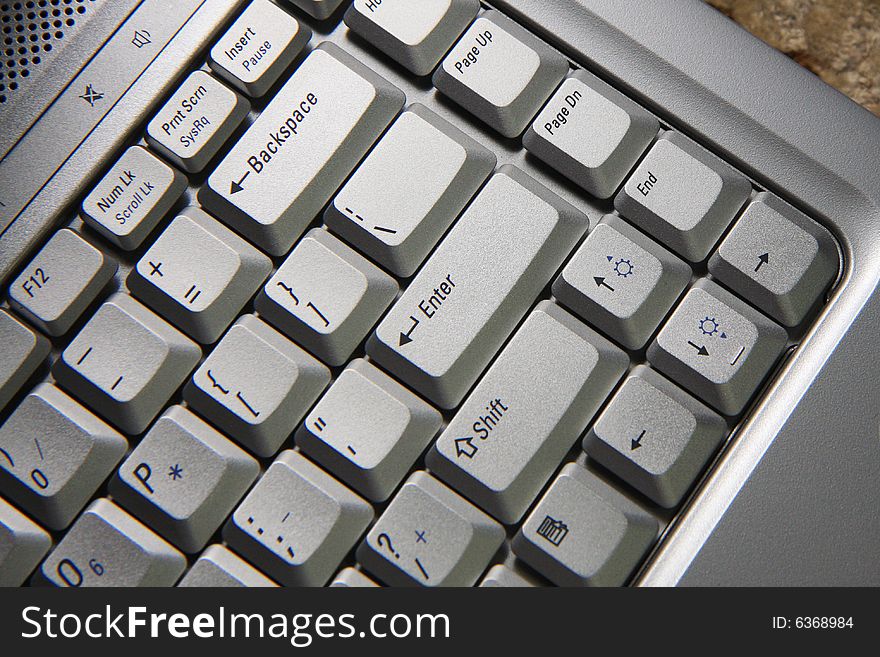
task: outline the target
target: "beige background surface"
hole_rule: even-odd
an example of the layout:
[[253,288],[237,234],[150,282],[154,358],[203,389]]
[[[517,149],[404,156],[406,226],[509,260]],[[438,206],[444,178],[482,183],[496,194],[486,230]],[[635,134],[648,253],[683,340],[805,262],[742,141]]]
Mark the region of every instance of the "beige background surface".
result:
[[880,0],[706,0],[766,42],[789,55],[801,64],[876,114],[880,115]]

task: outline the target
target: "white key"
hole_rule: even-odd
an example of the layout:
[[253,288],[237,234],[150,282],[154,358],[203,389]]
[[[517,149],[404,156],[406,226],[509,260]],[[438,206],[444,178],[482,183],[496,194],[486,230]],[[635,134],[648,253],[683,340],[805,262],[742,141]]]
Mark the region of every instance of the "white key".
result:
[[330,365],[342,365],[369,332],[396,296],[400,288],[394,279],[326,231],[314,228],[300,242],[267,283],[255,302],[257,311],[270,322]]
[[173,392],[182,384],[201,356],[201,349],[185,336],[126,294],[117,293],[106,301],[64,351],[53,367],[53,375],[62,386],[108,420],[125,431],[134,434],[142,432],[159,412]]
[[224,529],[224,539],[252,563],[282,584],[292,586],[322,586],[329,579],[373,518],[373,511],[369,504],[295,451],[283,451],[236,510]]
[[275,454],[283,442],[330,381],[330,371],[320,362],[253,315],[245,315],[238,320],[195,373],[184,389],[184,396],[192,407],[257,455],[267,457]]
[[506,164],[490,179],[384,319],[366,346],[373,358],[443,409],[456,407],[587,228],[587,217],[519,170]]
[[520,519],[621,377],[629,363],[627,355],[552,302],[541,302],[510,341],[438,439],[425,462],[436,475],[507,525]]
[[109,487],[115,499],[142,521],[185,552],[192,553],[202,549],[257,477],[260,468],[257,461],[189,411],[180,406],[173,406],[163,414],[120,467]]
[[28,395],[0,429],[0,490],[52,529],[62,529],[72,521],[123,457],[128,447],[127,440],[53,385],[41,384]]
[[13,587],[21,585],[47,553],[51,545],[51,539],[48,533],[5,500],[0,497],[0,587]]
[[411,476],[398,492],[357,550],[357,558],[365,567],[389,585],[398,586],[472,586],[503,542],[504,530],[500,525],[425,472],[419,471]]
[[198,341],[206,344],[215,342],[270,273],[272,264],[269,258],[199,208],[189,207],[180,213],[145,253],[127,279],[127,283],[132,293]]
[[560,87],[537,117],[522,139],[525,148],[598,198],[608,198],[613,194],[656,135],[659,128],[657,119],[625,96],[585,71],[580,70],[573,73]]
[[302,51],[311,37],[311,31],[286,12],[269,0],[253,0],[211,49],[209,63],[212,69],[222,77],[248,95],[255,97],[264,95]]
[[85,222],[112,243],[127,251],[136,249],[178,200],[186,189],[187,179],[182,173],[163,162],[141,146],[131,146],[83,201],[82,216]]
[[443,417],[432,407],[366,361],[359,359],[352,362],[313,409],[296,435],[296,443],[306,453],[369,499],[382,502],[389,497],[440,427]]
[[477,14],[481,5],[478,0],[384,0],[355,0],[345,15],[345,23],[352,29],[388,55],[417,75],[422,76],[430,73]]
[[203,588],[226,587],[241,587],[264,588],[277,587],[277,584],[247,563],[227,548],[219,544],[215,544],[208,547],[177,585],[179,587],[199,587]]
[[499,12],[493,10],[485,13],[475,20],[434,73],[433,82],[437,89],[507,137],[519,136],[568,71],[568,63],[562,56]]
[[342,4],[343,0],[285,0],[289,3],[305,11],[313,17],[322,20],[330,17],[337,8]]
[[40,575],[51,583],[60,587],[165,587],[173,585],[185,569],[186,559],[180,552],[110,501],[104,498],[94,501],[78,519],[42,565]]
[[0,309],[0,344],[4,345],[0,352],[0,411],[36,371],[50,353],[51,345],[48,339],[31,329],[5,310]]
[[348,567],[339,572],[329,586],[333,587],[354,588],[374,588],[380,586],[362,572],[352,567]]
[[15,308],[44,331],[53,336],[63,335],[97,297],[117,271],[117,263],[69,229],[64,228],[56,233],[10,286],[10,301]]
[[482,579],[479,586],[489,588],[516,588],[533,587],[538,585],[535,581],[519,572],[514,570],[503,564],[499,564],[492,567]]
[[200,202],[240,232],[273,255],[282,255],[288,252],[307,224],[317,215],[404,105],[403,93],[338,47],[324,42],[311,52],[211,175],[199,195]]
[[341,190],[325,213],[324,219],[329,228],[397,275],[407,277],[412,275],[492,171],[496,163],[496,156],[453,126],[423,106],[416,104],[401,115]]
[[146,135],[148,143],[164,156],[186,171],[199,172],[206,166],[245,118],[250,108],[246,100],[204,71],[195,71],[185,80],[148,125]]

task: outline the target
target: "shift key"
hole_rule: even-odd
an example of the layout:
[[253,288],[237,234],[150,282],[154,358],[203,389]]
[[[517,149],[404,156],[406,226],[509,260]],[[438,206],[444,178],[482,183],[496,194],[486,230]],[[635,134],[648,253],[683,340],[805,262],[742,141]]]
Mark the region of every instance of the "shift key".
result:
[[273,255],[285,255],[308,224],[331,198],[365,154],[403,107],[405,98],[402,92],[334,44],[322,43],[304,61],[210,176],[199,197],[202,204],[236,230]]
[[457,406],[589,226],[587,217],[515,167],[506,164],[493,176],[370,338],[366,348],[371,357],[439,406],[449,409]]

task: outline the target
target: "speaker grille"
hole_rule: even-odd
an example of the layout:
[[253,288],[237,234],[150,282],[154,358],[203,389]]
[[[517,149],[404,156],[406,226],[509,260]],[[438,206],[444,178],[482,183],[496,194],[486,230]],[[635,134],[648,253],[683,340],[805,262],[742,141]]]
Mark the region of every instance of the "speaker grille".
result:
[[94,0],[33,0],[12,2],[0,0],[0,37],[2,41],[0,48],[0,105],[7,103],[11,96],[43,61],[88,10]]

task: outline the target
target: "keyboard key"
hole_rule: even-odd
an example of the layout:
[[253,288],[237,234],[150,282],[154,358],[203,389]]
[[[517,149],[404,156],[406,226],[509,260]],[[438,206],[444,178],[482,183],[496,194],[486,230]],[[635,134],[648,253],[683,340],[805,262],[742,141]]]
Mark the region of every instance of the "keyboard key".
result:
[[163,587],[172,586],[184,571],[187,562],[183,555],[109,500],[97,499],[83,513],[42,565],[40,574],[52,584],[61,587]]
[[630,360],[626,354],[553,303],[545,301],[540,303],[498,357],[436,442],[427,458],[427,465],[435,474],[505,524],[513,524],[520,519],[626,370]]
[[179,587],[199,587],[203,588],[226,587],[246,587],[263,588],[278,587],[276,583],[251,566],[224,546],[217,544],[208,547],[177,585]]
[[735,415],[741,412],[785,348],[787,336],[782,328],[712,282],[704,280],[697,283],[686,295],[648,349],[648,359],[653,365],[725,415]]
[[513,166],[504,165],[485,186],[383,320],[366,346],[371,357],[443,409],[456,407],[588,227],[588,218]]
[[367,335],[398,293],[399,287],[394,279],[323,229],[318,228],[308,232],[267,283],[255,302],[256,310],[270,322],[330,365],[342,365]]
[[456,586],[470,586],[474,584],[503,542],[504,530],[500,525],[425,472],[420,471],[413,474],[398,492],[357,550],[357,559],[369,570],[389,585]]
[[151,146],[182,169],[189,172],[198,172],[203,170],[248,114],[249,102],[207,73],[199,70],[194,72],[188,77],[147,126],[146,139]]
[[257,455],[267,457],[274,455],[330,381],[330,371],[316,359],[253,315],[245,315],[238,320],[195,373],[184,389],[184,398],[193,408]]
[[117,271],[117,263],[68,228],[58,231],[28,265],[10,287],[9,294],[13,307],[44,331],[53,336],[63,335],[97,297]]
[[224,537],[230,546],[281,584],[289,586],[323,586],[336,570],[373,518],[373,511],[369,504],[295,451],[287,450],[281,453],[237,509],[224,528]]
[[64,351],[53,367],[53,375],[63,387],[111,422],[128,433],[137,434],[143,431],[156,416],[174,391],[182,384],[202,355],[199,346],[126,294],[118,293],[107,300]]
[[37,386],[21,403],[0,429],[0,490],[51,529],[61,529],[67,526],[81,510],[123,457],[128,447],[127,441],[119,434],[54,386],[46,383]]
[[45,337],[31,329],[5,310],[0,309],[0,344],[4,345],[0,352],[0,411],[24,385],[46,359],[51,349],[51,344]]
[[714,276],[786,326],[796,326],[803,320],[836,275],[839,265],[836,243],[826,229],[771,194],[765,192],[758,195],[746,209],[709,262],[709,270]]
[[362,572],[352,567],[347,567],[342,570],[330,584],[331,587],[356,588],[369,588],[378,587],[380,586]]
[[496,163],[496,156],[422,105],[414,105],[401,115],[345,185],[325,212],[324,219],[329,228],[394,273],[403,277],[411,276],[493,170]]
[[182,406],[173,406],[163,414],[121,466],[110,484],[110,490],[117,501],[142,521],[185,552],[192,553],[202,549],[257,477],[260,469],[257,461]]
[[659,525],[654,518],[610,486],[577,464],[566,465],[513,539],[512,546],[515,555],[559,586],[619,586],[624,584],[656,537]]
[[209,64],[215,72],[240,90],[252,97],[264,95],[304,49],[311,37],[311,31],[286,12],[269,0],[253,0],[245,10],[213,47],[210,52]]
[[661,506],[674,509],[691,486],[723,439],[727,428],[723,419],[651,369],[639,365],[624,383],[584,439],[584,450],[594,459]]
[[692,272],[689,266],[665,249],[616,216],[607,216],[588,236],[554,283],[553,292],[557,299],[612,338],[629,349],[639,349],[644,346],[691,280]]
[[479,586],[486,588],[503,588],[507,587],[516,588],[521,588],[539,586],[533,580],[501,563],[492,567],[480,582]]
[[537,117],[523,138],[523,144],[527,150],[599,198],[609,198],[617,189],[656,135],[659,128],[657,119],[628,98],[585,71],[580,70],[573,73],[562,85]]
[[374,501],[383,501],[388,498],[421,454],[442,423],[440,413],[365,360],[357,359],[350,364],[314,408],[296,434],[296,442],[300,449],[360,493]]
[[182,173],[166,164],[141,146],[133,146],[128,149],[86,198],[82,206],[82,217],[87,224],[112,243],[125,250],[135,250],[178,200],[186,189],[187,179]]
[[289,3],[301,9],[309,14],[313,17],[322,20],[331,16],[342,3],[344,0],[285,0]]
[[568,63],[562,56],[499,12],[492,10],[483,14],[473,22],[433,75],[434,87],[508,138],[520,135],[568,71]]
[[126,281],[132,293],[193,338],[206,344],[215,342],[271,272],[272,264],[269,258],[240,237],[198,208],[190,207],[179,213],[142,257]]
[[48,533],[5,500],[0,497],[0,587],[16,587],[22,584],[47,553],[51,545],[51,539]]
[[422,76],[430,73],[477,14],[480,7],[479,0],[422,0],[415,2],[408,0],[355,0],[345,15],[345,23],[354,31],[399,63],[417,75]]
[[369,149],[402,108],[405,98],[402,92],[335,45],[322,42],[303,62],[211,175],[198,196],[202,204],[262,248],[277,256],[286,254],[309,222],[319,213]]
[[751,188],[749,181],[727,165],[684,137],[676,133],[667,133],[658,140],[630,177],[615,199],[615,207],[621,214],[683,257],[694,262],[702,261],[709,253],[750,194]]

